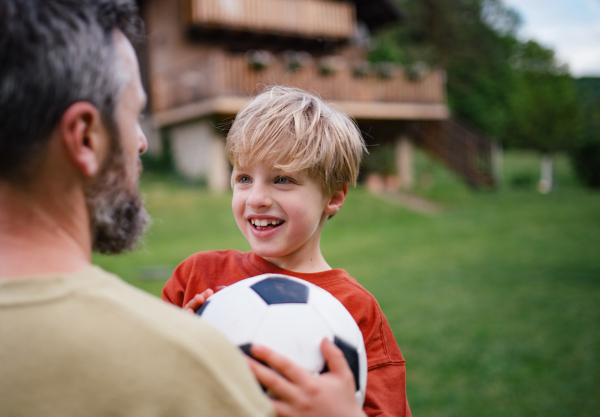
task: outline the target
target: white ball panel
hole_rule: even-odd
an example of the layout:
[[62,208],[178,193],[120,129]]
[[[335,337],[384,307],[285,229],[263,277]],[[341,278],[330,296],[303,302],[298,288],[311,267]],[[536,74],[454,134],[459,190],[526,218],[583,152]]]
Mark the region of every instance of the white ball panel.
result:
[[361,342],[358,346],[357,351],[359,358],[359,390],[355,393],[358,403],[362,406],[366,395],[367,379],[368,367],[366,353],[364,344],[362,341],[362,335],[361,337]]
[[208,299],[209,304],[205,309],[200,317],[207,322],[218,328],[235,345],[240,345],[251,343],[253,336],[261,321],[261,319],[267,311],[268,305],[253,291],[244,286],[238,287],[228,287],[216,293]]
[[334,335],[355,347],[359,346],[363,344],[362,334],[357,324],[351,315],[341,302],[328,292],[320,288],[311,288],[308,302],[318,313],[329,326],[331,329],[335,329]]
[[320,344],[324,337],[333,340],[333,334],[329,328],[312,308],[306,304],[283,304],[269,306],[267,313],[263,318],[252,340],[254,344],[264,345],[293,360],[302,367],[312,372],[320,372],[324,365],[324,360],[320,350]]

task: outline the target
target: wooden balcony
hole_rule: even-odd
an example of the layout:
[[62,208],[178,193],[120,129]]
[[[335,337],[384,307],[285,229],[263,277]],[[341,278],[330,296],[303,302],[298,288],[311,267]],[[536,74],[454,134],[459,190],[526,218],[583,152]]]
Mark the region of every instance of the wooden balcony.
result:
[[325,101],[337,103],[345,112],[358,119],[401,120],[445,120],[449,115],[445,99],[445,77],[443,71],[432,71],[417,80],[411,80],[402,72],[388,78],[381,78],[374,74],[357,77],[350,63],[336,72],[324,75],[316,62],[292,71],[278,58],[263,70],[252,69],[244,56],[226,54],[221,51],[215,51],[183,67],[152,75],[151,82],[152,105],[157,125],[166,125],[209,114],[236,114],[252,95],[257,93],[261,86],[277,84],[301,88],[319,94]]
[[211,29],[225,29],[241,32],[248,32],[310,38],[323,38],[329,40],[338,40],[347,39],[353,34],[356,20],[354,3],[348,2],[325,0],[184,0],[184,24]]

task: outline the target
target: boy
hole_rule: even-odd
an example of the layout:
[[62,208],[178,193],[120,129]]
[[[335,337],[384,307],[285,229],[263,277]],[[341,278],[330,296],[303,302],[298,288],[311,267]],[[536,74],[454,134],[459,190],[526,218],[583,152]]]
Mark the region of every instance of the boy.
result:
[[232,207],[236,222],[253,249],[245,254],[234,250],[201,252],[193,255],[181,263],[163,289],[163,298],[170,303],[195,311],[213,291],[246,278],[267,273],[280,273],[304,279],[327,290],[342,302],[357,322],[363,335],[367,352],[368,368],[367,387],[364,411],[370,416],[411,416],[406,397],[404,361],[388,323],[374,297],[344,270],[331,268],[321,254],[319,240],[325,222],[341,208],[347,194],[349,183],[355,185],[365,145],[356,126],[346,115],[332,109],[316,97],[298,89],[274,87],[253,98],[238,114],[228,135],[227,152],[233,166],[232,181],[233,192]]

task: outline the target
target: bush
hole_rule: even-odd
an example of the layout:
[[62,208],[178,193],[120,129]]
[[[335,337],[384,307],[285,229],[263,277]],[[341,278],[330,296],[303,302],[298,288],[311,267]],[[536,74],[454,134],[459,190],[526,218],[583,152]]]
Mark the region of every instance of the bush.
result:
[[580,180],[587,186],[593,188],[600,188],[600,142],[590,143],[571,152],[571,159],[576,173]]
[[512,188],[532,188],[536,182],[536,178],[532,173],[528,172],[518,172],[513,175],[508,181]]
[[378,173],[387,176],[396,174],[395,155],[393,146],[387,144],[370,148],[369,153],[364,162],[364,168],[367,173]]

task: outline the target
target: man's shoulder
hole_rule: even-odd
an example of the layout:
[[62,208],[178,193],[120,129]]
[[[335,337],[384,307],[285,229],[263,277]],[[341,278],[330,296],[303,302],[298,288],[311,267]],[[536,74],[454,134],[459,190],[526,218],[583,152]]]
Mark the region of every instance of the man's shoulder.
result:
[[162,339],[183,346],[189,345],[192,351],[199,341],[205,344],[220,344],[224,342],[228,344],[219,333],[195,316],[184,312],[180,309],[157,298],[123,281],[119,278],[98,268],[93,273],[99,276],[104,275],[97,285],[85,287],[80,290],[78,296],[85,303],[91,306],[96,305],[103,309],[109,309],[108,314],[120,317],[122,325],[135,326],[139,332],[146,332],[153,337]]
[[[69,392],[85,400],[92,409],[117,407],[120,411],[114,415],[127,415],[127,409],[139,409],[140,405],[162,411],[151,415],[164,415],[167,409],[175,414],[190,415],[193,408],[211,410],[196,415],[213,415],[224,409],[224,415],[269,415],[269,406],[247,366],[243,355],[218,332],[193,315],[184,312],[122,281],[117,277],[98,268],[88,268],[74,277],[58,277],[56,281],[61,290],[45,291],[50,295],[41,303],[37,300],[19,300],[18,322],[12,327],[28,329],[12,336],[22,355],[30,358],[27,362],[15,360],[7,371],[26,384],[29,376],[21,370],[35,362],[54,364],[50,366],[39,366],[40,377],[51,381],[68,370],[74,382],[63,381],[64,386],[51,388],[60,392],[54,396],[64,398]],[[0,342],[0,354],[4,351]],[[101,397],[93,392],[102,392]],[[44,337],[50,332],[52,337]]]

